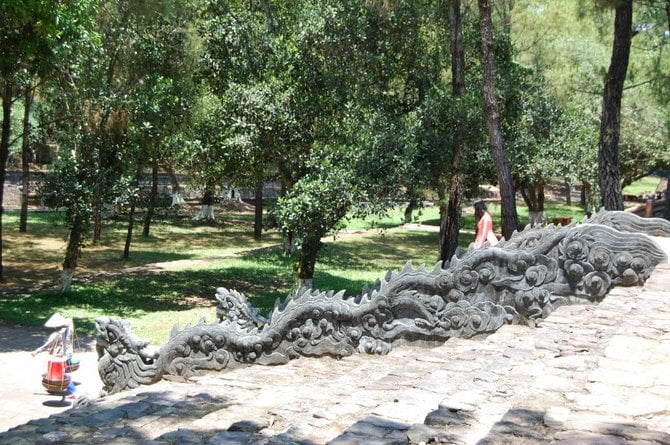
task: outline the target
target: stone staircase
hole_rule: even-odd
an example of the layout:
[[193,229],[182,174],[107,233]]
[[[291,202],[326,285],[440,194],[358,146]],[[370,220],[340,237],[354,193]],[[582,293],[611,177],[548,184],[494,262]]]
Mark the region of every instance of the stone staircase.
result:
[[256,366],[200,376],[188,382],[167,381],[90,401],[88,405],[34,420],[0,434],[0,444],[47,444],[68,443],[117,445],[124,444],[404,444],[408,443],[509,444],[559,443],[564,444],[670,444],[670,264],[658,266],[644,287],[614,288],[600,305],[561,306],[537,327],[509,325],[484,338],[454,339],[432,347],[401,345],[386,356],[355,355],[344,359],[299,359],[278,367]]

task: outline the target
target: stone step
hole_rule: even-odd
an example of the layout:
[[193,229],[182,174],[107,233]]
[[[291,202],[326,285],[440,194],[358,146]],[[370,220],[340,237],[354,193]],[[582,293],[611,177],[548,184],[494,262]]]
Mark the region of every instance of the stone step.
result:
[[85,406],[26,423],[0,434],[0,444],[66,443],[101,444],[353,444],[436,443],[470,444],[587,443],[670,443],[670,284],[670,265],[660,265],[643,287],[615,288],[600,305],[561,306],[535,328],[508,324],[490,336],[472,339],[455,338],[433,348],[399,346],[386,356],[356,355],[339,360],[324,358],[294,360],[286,365],[271,367],[255,366],[199,376],[188,382],[166,381],[98,399]]

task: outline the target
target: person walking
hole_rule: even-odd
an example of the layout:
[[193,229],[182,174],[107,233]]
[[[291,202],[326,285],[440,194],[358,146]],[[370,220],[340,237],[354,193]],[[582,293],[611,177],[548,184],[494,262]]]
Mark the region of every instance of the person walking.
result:
[[[72,320],[63,316],[59,313],[55,313],[45,322],[44,326],[54,330],[44,343],[32,352],[33,356],[45,351],[55,356],[62,356],[68,365],[72,362],[73,350],[73,344],[74,326]],[[67,398],[75,398],[76,386],[70,377],[66,390]],[[65,373],[69,375],[69,369],[66,369]]]

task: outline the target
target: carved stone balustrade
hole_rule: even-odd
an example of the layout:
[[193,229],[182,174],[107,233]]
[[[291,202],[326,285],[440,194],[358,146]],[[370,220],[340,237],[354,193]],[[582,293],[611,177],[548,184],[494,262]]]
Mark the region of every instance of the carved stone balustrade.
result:
[[387,354],[397,342],[441,342],[455,336],[467,337],[494,332],[505,323],[524,323],[532,325],[560,305],[601,301],[612,287],[643,284],[657,263],[668,260],[660,247],[644,233],[656,236],[670,236],[670,222],[660,219],[645,219],[623,212],[600,212],[581,224],[528,228],[495,246],[470,250],[446,264],[439,263],[431,270],[408,263],[399,272],[389,272],[386,277],[356,296],[348,297],[342,292],[304,289],[282,302],[278,301],[267,319],[251,306],[243,294],[223,288],[216,290],[218,323],[202,323],[179,330],[175,326],[169,341],[155,352],[150,352],[147,342],[133,336],[129,323],[120,319],[102,318],[97,321],[100,376],[107,391],[112,392],[154,383],[167,376],[187,378],[203,371],[219,371],[252,364],[279,365],[300,357],[347,356],[356,353]]

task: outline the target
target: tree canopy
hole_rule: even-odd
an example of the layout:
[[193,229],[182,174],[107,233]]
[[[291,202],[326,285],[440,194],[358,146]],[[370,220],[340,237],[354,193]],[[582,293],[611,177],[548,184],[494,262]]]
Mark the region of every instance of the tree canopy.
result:
[[[337,231],[351,214],[382,211],[391,204],[408,203],[409,210],[424,198],[436,199],[441,205],[441,257],[446,260],[455,251],[462,205],[480,194],[481,184],[499,185],[504,210],[502,225],[506,237],[516,228],[517,194],[523,198],[535,222],[542,223],[544,185],[557,178],[583,187],[588,205],[618,208],[622,186],[655,169],[667,169],[670,134],[670,60],[667,56],[670,21],[666,0],[475,1],[391,0],[229,0],[136,2],[131,0],[80,0],[57,3],[11,0],[0,3],[0,70],[3,92],[3,120],[0,165],[3,181],[11,144],[20,130],[12,127],[12,105],[39,84],[32,113],[40,132],[24,126],[26,137],[58,145],[60,154],[44,190],[54,206],[66,209],[71,232],[63,271],[74,272],[77,255],[87,239],[97,240],[104,208],[121,202],[129,209],[145,205],[144,233],[147,237],[157,197],[157,171],[183,172],[208,200],[227,185],[257,188],[270,180],[279,184],[280,196],[270,214],[287,239],[287,251],[295,250],[299,283],[310,285],[323,236]],[[139,184],[151,184],[147,200],[140,200]],[[133,235],[131,210],[126,252]]]

